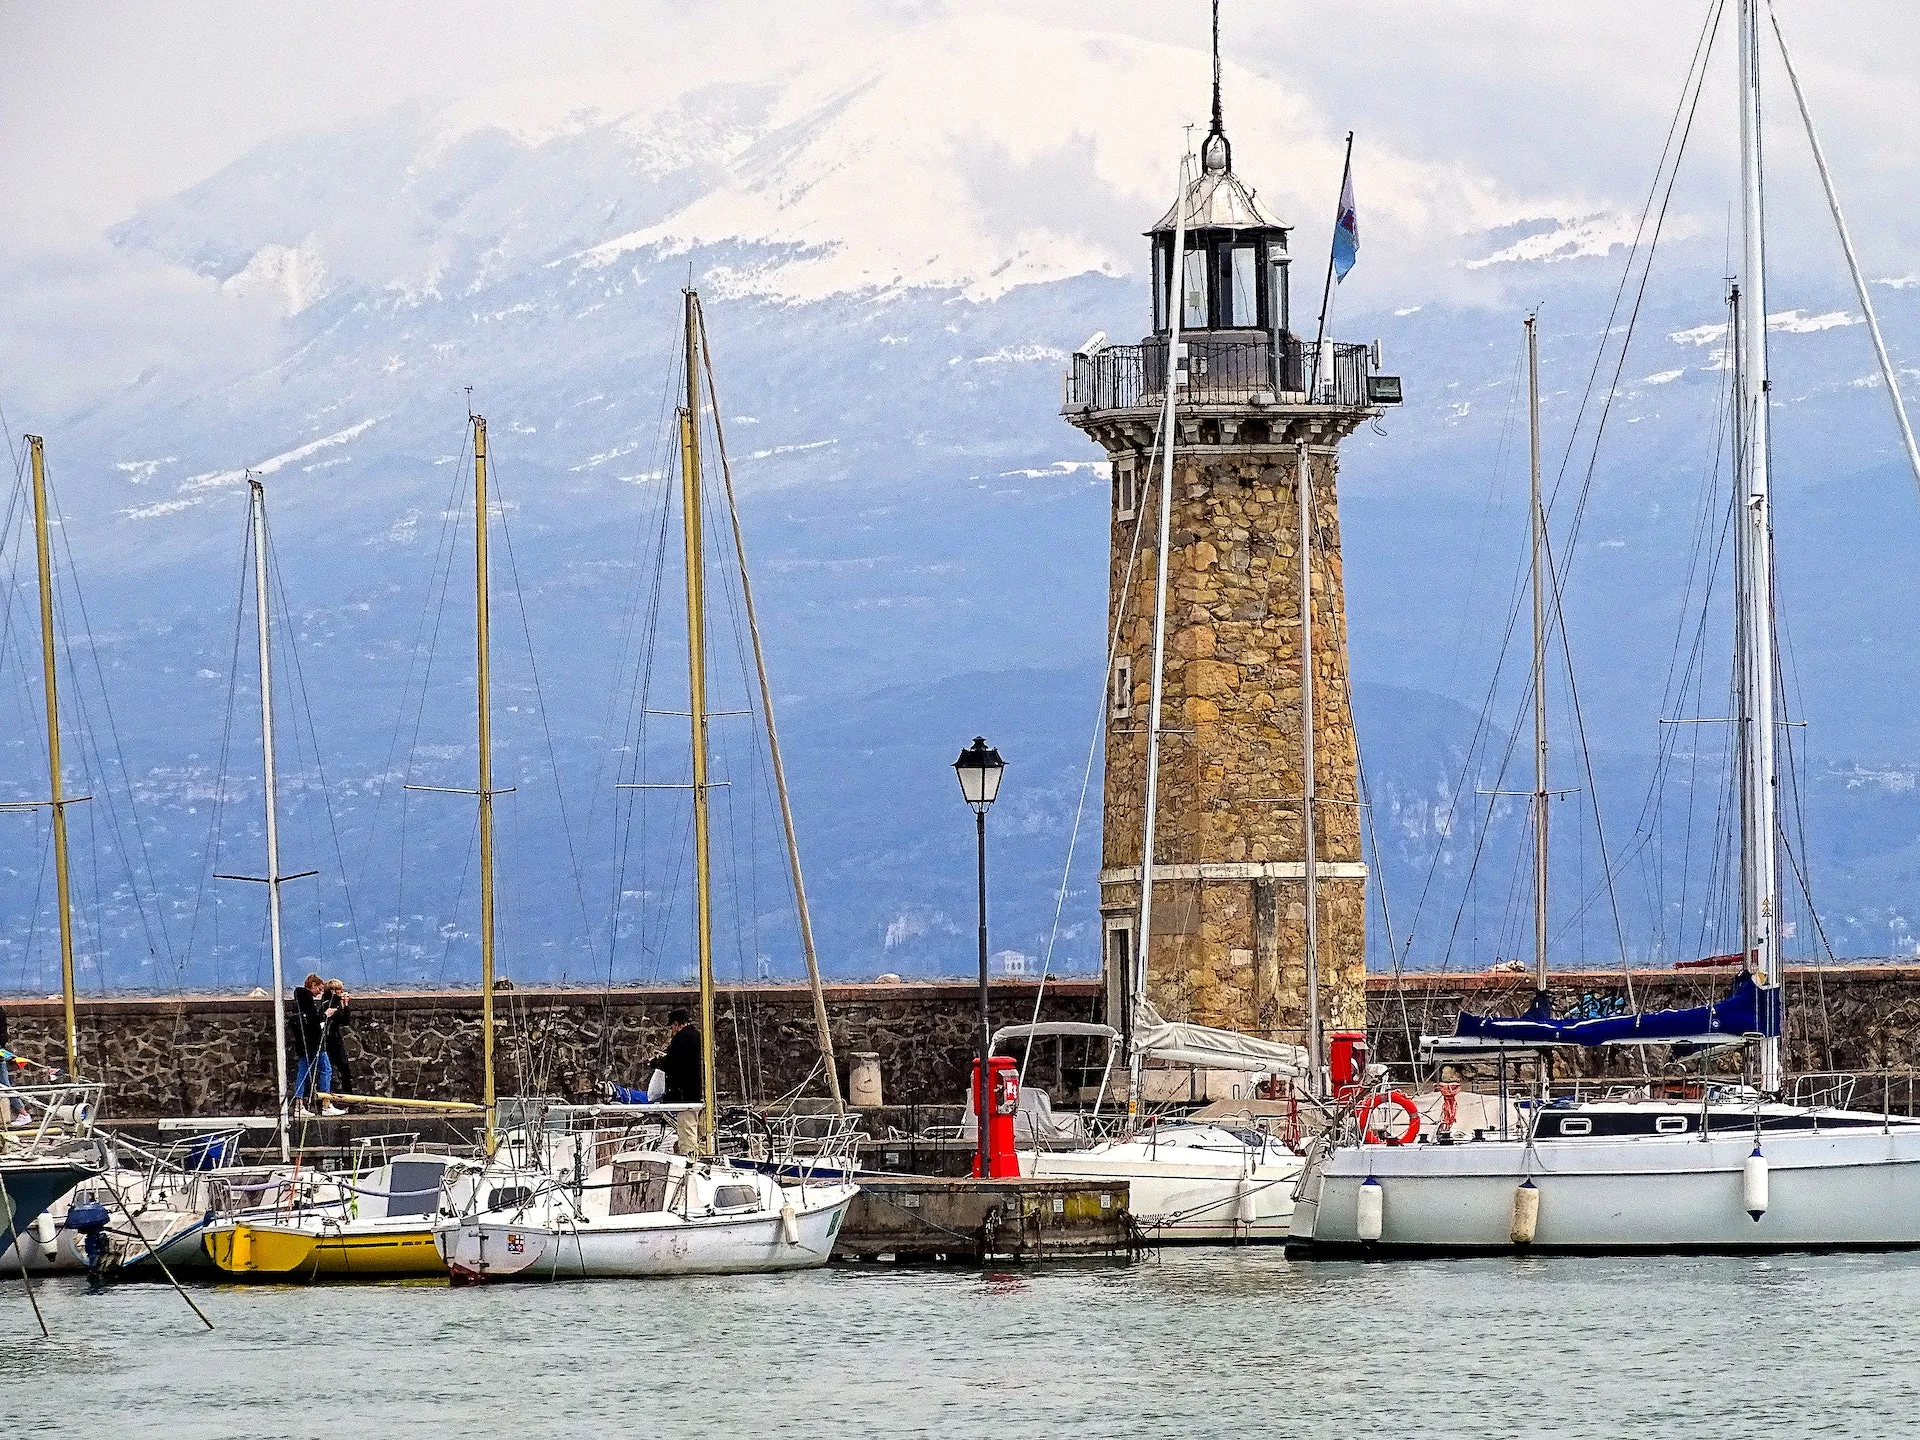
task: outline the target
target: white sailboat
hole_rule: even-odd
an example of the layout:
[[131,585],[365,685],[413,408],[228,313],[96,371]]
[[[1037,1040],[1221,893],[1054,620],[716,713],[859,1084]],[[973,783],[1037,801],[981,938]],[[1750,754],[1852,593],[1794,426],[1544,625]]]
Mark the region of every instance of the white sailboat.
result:
[[[697,294],[684,291],[685,402],[678,414],[686,574],[696,929],[703,1094],[698,1117],[698,1155],[676,1153],[672,1126],[647,1121],[673,1112],[672,1105],[546,1107],[542,1130],[512,1134],[496,1154],[491,1086],[491,1029],[487,1031],[490,1164],[462,1213],[440,1225],[435,1241],[455,1280],[546,1279],[771,1272],[824,1265],[857,1186],[835,1177],[813,1178],[803,1169],[795,1182],[716,1156],[715,1020],[708,815],[708,731],[700,432],[704,336]],[[810,929],[805,929],[810,973],[814,970]],[[824,1020],[815,972],[816,1013]]]
[[[1467,1139],[1433,1137],[1443,1142],[1380,1146],[1363,1132],[1316,1155],[1302,1184],[1291,1237],[1304,1254],[1453,1252],[1526,1247],[1588,1253],[1920,1246],[1920,1122],[1886,1113],[1793,1103],[1783,1069],[1774,651],[1773,572],[1760,112],[1760,0],[1738,0],[1743,272],[1734,302],[1738,405],[1738,667],[1740,676],[1742,892],[1745,971],[1724,1000],[1697,1009],[1576,1021],[1554,1020],[1544,1002],[1544,822],[1536,833],[1536,962],[1541,968],[1536,1004],[1516,1020],[1463,1015],[1456,1035],[1425,1041],[1432,1056],[1508,1056],[1568,1045],[1752,1046],[1757,1086],[1701,1082],[1679,1099],[1631,1086],[1603,1099],[1532,1100]],[[1854,276],[1918,479],[1920,465],[1866,289]],[[1537,707],[1537,791],[1545,793],[1543,716]],[[1539,571],[1536,564],[1536,707],[1540,705]],[[1534,545],[1541,549],[1536,420]]]

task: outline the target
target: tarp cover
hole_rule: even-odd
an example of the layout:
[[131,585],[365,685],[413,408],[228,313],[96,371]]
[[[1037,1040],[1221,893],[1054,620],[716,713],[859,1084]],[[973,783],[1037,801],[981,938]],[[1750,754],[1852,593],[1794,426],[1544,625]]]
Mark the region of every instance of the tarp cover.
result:
[[1679,1045],[1724,1042],[1735,1037],[1778,1036],[1781,1032],[1781,991],[1757,987],[1750,975],[1741,974],[1723,999],[1704,1006],[1573,1020],[1554,1020],[1546,993],[1538,993],[1525,1015],[1518,1017],[1485,1016],[1462,1012],[1457,1021],[1455,1036],[1521,1044],[1674,1044]]
[[1303,1047],[1251,1037],[1238,1032],[1163,1020],[1145,1000],[1137,1002],[1132,1040],[1133,1048],[1145,1058],[1173,1064],[1249,1073],[1260,1072],[1303,1077],[1307,1072],[1307,1057]]

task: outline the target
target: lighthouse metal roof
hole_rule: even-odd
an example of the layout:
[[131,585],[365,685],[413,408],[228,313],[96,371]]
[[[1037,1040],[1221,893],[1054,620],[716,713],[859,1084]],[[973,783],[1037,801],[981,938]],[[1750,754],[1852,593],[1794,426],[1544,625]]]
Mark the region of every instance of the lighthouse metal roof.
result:
[[[1284,229],[1280,222],[1267,215],[1257,204],[1253,194],[1229,168],[1205,168],[1187,189],[1184,199],[1186,229]],[[1178,204],[1170,207],[1147,234],[1170,233],[1176,229]]]

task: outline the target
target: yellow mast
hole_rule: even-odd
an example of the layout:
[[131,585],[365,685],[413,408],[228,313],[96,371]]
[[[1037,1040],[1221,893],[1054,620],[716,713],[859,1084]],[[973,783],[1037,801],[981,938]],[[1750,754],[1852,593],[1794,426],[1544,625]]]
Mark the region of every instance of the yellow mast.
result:
[[490,707],[490,664],[486,420],[472,415],[474,447],[475,550],[479,836],[481,909],[484,1148],[490,1157],[496,1146],[496,1102],[494,1052],[494,923],[493,800]]
[[702,1053],[703,1110],[701,1121],[701,1152],[712,1154],[716,1117],[715,1082],[715,996],[713,976],[708,813],[708,776],[702,524],[700,498],[699,409],[697,295],[690,287],[684,291],[685,323],[685,403],[679,412],[681,449],[690,685],[690,715],[696,884],[697,950],[701,1003],[700,1029]]
[[29,434],[38,573],[48,755],[63,993],[66,1071],[69,1078],[79,1078],[73,946],[65,807],[70,802],[64,797],[59,726],[52,575],[49,535],[49,518],[42,437]]

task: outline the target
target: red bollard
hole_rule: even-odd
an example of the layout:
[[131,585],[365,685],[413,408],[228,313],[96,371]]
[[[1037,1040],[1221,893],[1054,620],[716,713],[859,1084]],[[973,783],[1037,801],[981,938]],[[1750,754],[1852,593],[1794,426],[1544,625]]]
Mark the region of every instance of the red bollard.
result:
[[[991,1056],[992,1103],[986,1107],[987,1117],[988,1159],[991,1178],[1017,1178],[1020,1172],[1015,1149],[1015,1119],[1018,1108],[1019,1092],[1018,1063],[1012,1056]],[[972,1065],[972,1101],[976,1118],[981,1110],[980,1069],[977,1057]],[[976,1178],[980,1177],[979,1153],[977,1147],[970,1172]]]

